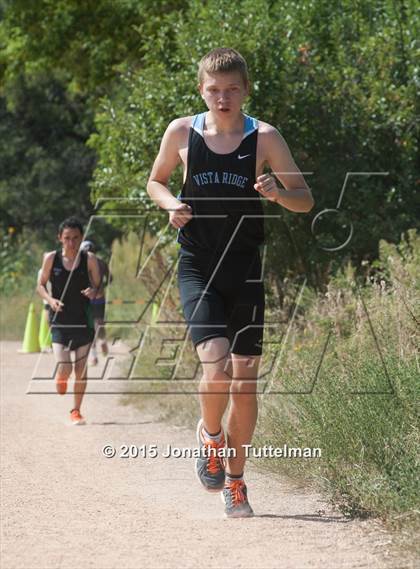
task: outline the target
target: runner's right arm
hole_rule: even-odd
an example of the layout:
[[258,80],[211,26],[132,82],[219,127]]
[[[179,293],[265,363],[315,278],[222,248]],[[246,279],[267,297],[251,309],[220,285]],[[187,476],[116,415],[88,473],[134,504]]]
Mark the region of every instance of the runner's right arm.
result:
[[158,155],[155,160],[147,185],[147,191],[149,195],[156,204],[169,212],[169,221],[172,226],[176,228],[181,228],[192,219],[192,210],[189,205],[181,202],[176,198],[172,194],[168,188],[169,179],[173,171],[181,161],[179,153],[182,138],[185,133],[185,119],[176,119],[170,123],[162,139],[160,149]]
[[51,307],[55,312],[61,311],[64,304],[59,300],[52,297],[48,292],[46,286],[49,280],[52,267],[55,255],[55,251],[53,251],[45,254],[44,255],[43,261],[41,269],[38,274],[37,292],[41,297],[42,299],[46,300]]

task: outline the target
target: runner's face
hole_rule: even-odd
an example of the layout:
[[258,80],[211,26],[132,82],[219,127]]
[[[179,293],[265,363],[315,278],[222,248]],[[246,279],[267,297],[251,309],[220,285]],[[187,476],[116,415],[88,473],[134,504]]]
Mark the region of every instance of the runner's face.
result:
[[248,86],[244,84],[241,74],[237,71],[224,73],[220,72],[210,74],[204,71],[203,81],[199,86],[200,92],[209,110],[217,116],[224,117],[233,116],[240,112],[242,104],[248,94]]
[[79,248],[82,241],[82,234],[78,228],[64,228],[63,232],[59,235],[59,239],[65,251],[69,253],[73,253],[77,252]]

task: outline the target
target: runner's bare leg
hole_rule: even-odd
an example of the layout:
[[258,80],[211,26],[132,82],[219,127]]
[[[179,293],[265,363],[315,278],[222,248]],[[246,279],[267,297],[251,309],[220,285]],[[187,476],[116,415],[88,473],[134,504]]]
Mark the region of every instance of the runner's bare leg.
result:
[[228,448],[236,448],[236,457],[228,458],[226,469],[229,474],[238,475],[243,473],[246,459],[245,456],[245,450],[241,445],[251,444],[252,438],[257,420],[258,413],[257,398],[257,385],[258,369],[261,356],[246,356],[231,354],[233,376],[230,391],[230,405],[227,420],[227,438]]
[[199,397],[201,410],[204,426],[208,433],[214,434],[220,431],[222,418],[228,404],[232,370],[231,366],[229,348],[229,340],[224,337],[218,337],[198,344],[197,349],[197,353],[203,366],[203,375],[199,384]]

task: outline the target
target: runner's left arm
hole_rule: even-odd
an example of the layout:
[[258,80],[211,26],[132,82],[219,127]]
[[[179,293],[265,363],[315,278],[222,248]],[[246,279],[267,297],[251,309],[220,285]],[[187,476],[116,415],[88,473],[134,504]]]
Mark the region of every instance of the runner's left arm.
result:
[[[274,175],[264,174],[258,177],[254,188],[264,197],[270,201],[275,202],[289,210],[294,212],[305,213],[310,211],[314,206],[314,201],[311,191],[293,158],[286,142],[279,132],[273,127],[267,125],[267,128],[260,138],[263,140],[263,151],[265,160],[269,165]],[[275,178],[280,181],[283,187],[278,186]]]

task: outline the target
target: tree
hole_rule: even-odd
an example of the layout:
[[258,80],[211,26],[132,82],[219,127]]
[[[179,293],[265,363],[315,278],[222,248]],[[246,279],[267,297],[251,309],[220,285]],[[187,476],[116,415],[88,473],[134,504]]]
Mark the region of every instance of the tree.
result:
[[180,10],[186,3],[181,0],[165,0],[158,2],[151,0],[99,0],[66,0],[59,2],[48,0],[2,0],[3,20],[0,25],[1,56],[3,61],[3,78],[8,85],[21,76],[35,76],[39,74],[52,74],[59,78],[72,93],[83,94],[94,99],[105,92],[118,78],[120,67],[124,68],[128,65],[140,66],[144,51],[160,22],[169,13]]
[[89,183],[95,163],[95,153],[86,146],[92,120],[86,113],[83,99],[77,98],[70,99],[61,84],[48,78],[29,85],[23,80],[15,83],[13,97],[15,106],[11,112],[7,109],[5,99],[0,99],[0,167],[2,174],[0,181],[0,218],[3,226],[13,225],[19,232],[27,228],[41,238],[54,235],[59,221],[67,216],[76,214],[83,219],[87,219],[92,209],[90,198]]
[[[418,203],[415,190],[418,147],[418,127],[415,102],[418,71],[414,56],[407,47],[414,41],[419,24],[414,2],[382,2],[355,5],[350,1],[249,1],[225,3],[218,1],[207,3],[191,0],[182,20],[171,14],[162,22],[154,45],[145,50],[142,69],[127,70],[118,92],[103,99],[96,117],[97,132],[89,139],[99,156],[93,184],[93,197],[139,198],[147,209],[151,206],[145,191],[147,178],[164,129],[173,118],[205,110],[196,90],[196,70],[199,59],[211,48],[222,45],[235,47],[246,57],[252,73],[253,91],[245,110],[277,126],[285,137],[301,170],[314,173],[307,178],[316,199],[316,212],[336,206],[347,172],[389,172],[388,176],[352,177],[341,205],[345,217],[325,217],[323,223],[317,225],[316,236],[310,231],[313,215],[296,215],[283,210],[283,223],[270,222],[266,224],[269,241],[275,245],[270,265],[280,279],[305,272],[313,284],[321,285],[329,268],[350,259],[359,267],[362,260],[376,258],[379,238],[398,242],[402,232],[419,224],[414,212]],[[342,243],[351,222],[355,228],[350,247],[331,254],[315,246],[320,242],[333,246]],[[180,172],[173,177],[172,186],[175,193],[181,188]],[[273,213],[275,206],[267,205],[267,212]]]

